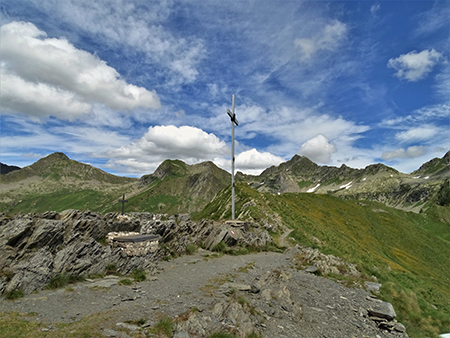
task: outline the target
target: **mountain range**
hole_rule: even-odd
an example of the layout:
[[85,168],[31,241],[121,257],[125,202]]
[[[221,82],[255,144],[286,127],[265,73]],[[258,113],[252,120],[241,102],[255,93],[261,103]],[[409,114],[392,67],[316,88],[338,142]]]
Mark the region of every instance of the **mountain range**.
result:
[[[69,208],[86,209],[103,212],[120,210],[119,198],[125,194],[128,201],[125,208],[129,211],[144,211],[166,213],[199,212],[222,190],[230,186],[230,174],[210,162],[189,165],[179,160],[165,160],[154,173],[137,178],[121,177],[109,174],[95,167],[72,160],[62,153],[54,153],[22,169],[13,168],[2,164],[2,168],[13,169],[0,176],[0,206],[2,211],[10,213],[25,212],[41,212],[49,210],[61,211]],[[424,164],[417,170],[409,174],[405,174],[382,164],[370,165],[363,169],[354,169],[343,164],[341,167],[319,166],[305,157],[296,155],[292,159],[277,166],[270,167],[257,176],[247,175],[237,172],[236,182],[245,183],[258,192],[275,194],[292,193],[308,193],[332,195],[343,199],[376,201],[395,208],[417,212],[428,209],[431,205],[450,206],[450,150],[441,158],[436,158]]]
[[[371,165],[363,169],[356,169],[345,166],[337,167],[319,166],[305,157],[297,156],[282,164],[269,168],[257,176],[236,174],[236,217],[240,220],[248,220],[267,230],[277,244],[283,239],[345,260],[357,266],[363,280],[383,284],[380,293],[382,299],[393,304],[401,322],[405,324],[410,337],[438,337],[439,333],[450,332],[450,261],[450,151],[445,156],[431,160],[412,173],[405,174],[381,164]],[[88,210],[114,217],[122,210],[120,200],[125,193],[125,212],[134,218],[137,212],[177,214],[189,212],[193,221],[209,220],[225,220],[231,218],[231,178],[229,173],[208,162],[190,165],[178,160],[166,160],[151,174],[136,178],[120,177],[109,174],[95,167],[72,160],[62,153],[54,153],[28,166],[0,176],[0,213],[3,219],[10,219],[13,214],[59,212],[69,209]],[[340,282],[355,286],[359,282],[349,278]]]

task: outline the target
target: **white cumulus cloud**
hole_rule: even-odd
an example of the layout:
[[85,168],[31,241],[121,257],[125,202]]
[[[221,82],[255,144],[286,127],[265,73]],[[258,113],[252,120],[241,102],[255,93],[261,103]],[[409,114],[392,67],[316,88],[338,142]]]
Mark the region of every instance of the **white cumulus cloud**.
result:
[[130,110],[138,107],[153,108],[160,108],[159,98],[155,92],[128,83],[120,77],[119,73],[95,55],[76,48],[64,38],[47,38],[46,32],[39,30],[33,23],[19,22],[12,22],[1,26],[1,32],[2,42],[0,46],[2,86],[1,100],[3,109],[20,112],[30,115],[40,117],[53,116],[65,119],[72,119],[88,112],[92,104],[97,103],[103,104],[114,110]]
[[184,126],[178,127],[171,125],[167,126],[158,126],[150,127],[145,135],[137,141],[100,155],[111,158],[107,166],[116,169],[123,168],[121,169],[132,173],[147,174],[152,173],[160,163],[167,159],[178,159],[190,164],[217,159],[229,154],[229,149],[226,144],[213,134],[209,134],[200,129],[189,126]]
[[275,165],[276,166],[285,161],[284,159],[278,156],[272,154],[268,152],[260,152],[253,148],[253,149],[242,152],[236,157],[236,166],[237,170],[241,171],[248,174],[258,175],[264,170],[271,166]]
[[404,79],[408,81],[413,82],[420,80],[426,77],[433,69],[436,64],[443,60],[443,55],[432,48],[431,50],[424,50],[421,52],[413,51],[406,54],[401,55],[397,58],[391,58],[388,62],[387,66],[396,70],[395,76],[396,76],[400,79]]
[[332,144],[328,140],[323,134],[319,134],[305,142],[301,147],[298,153],[301,155],[308,157],[312,161],[318,163],[328,163],[331,159],[331,155],[337,152],[337,148]]

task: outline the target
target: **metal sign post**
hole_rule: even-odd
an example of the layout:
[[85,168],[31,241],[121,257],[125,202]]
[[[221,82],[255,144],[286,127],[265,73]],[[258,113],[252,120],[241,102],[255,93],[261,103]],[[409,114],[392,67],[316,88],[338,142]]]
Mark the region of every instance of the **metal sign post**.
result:
[[236,219],[235,218],[235,188],[234,175],[235,167],[234,146],[234,138],[235,140],[234,131],[234,125],[238,126],[238,122],[236,118],[235,111],[235,97],[236,96],[232,95],[232,110],[231,112],[228,108],[226,113],[230,116],[232,128],[232,145],[231,150],[232,148],[232,167],[231,171],[232,181],[232,220]]

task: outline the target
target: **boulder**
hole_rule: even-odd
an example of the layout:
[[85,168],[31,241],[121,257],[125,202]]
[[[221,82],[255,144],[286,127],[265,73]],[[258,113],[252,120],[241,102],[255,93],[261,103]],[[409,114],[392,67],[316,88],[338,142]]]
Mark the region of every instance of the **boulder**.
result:
[[369,316],[370,316],[387,319],[389,321],[393,320],[396,316],[395,310],[394,309],[391,303],[385,302],[374,303],[370,308],[367,309]]
[[218,244],[224,239],[228,232],[228,229],[224,228],[216,227],[211,233],[205,241],[204,244],[205,248],[210,250],[216,246]]

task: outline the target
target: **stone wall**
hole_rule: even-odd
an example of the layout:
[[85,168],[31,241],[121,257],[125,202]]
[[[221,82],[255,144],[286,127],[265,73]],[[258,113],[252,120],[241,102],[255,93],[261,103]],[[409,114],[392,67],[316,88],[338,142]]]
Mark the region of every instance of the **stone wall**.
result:
[[159,237],[148,239],[140,239],[137,241],[121,241],[118,239],[123,239],[127,237],[137,237],[141,235],[137,232],[110,232],[107,236],[107,241],[109,245],[113,248],[120,248],[122,254],[126,255],[130,257],[135,256],[144,256],[150,253],[154,253],[158,250],[159,242]]

